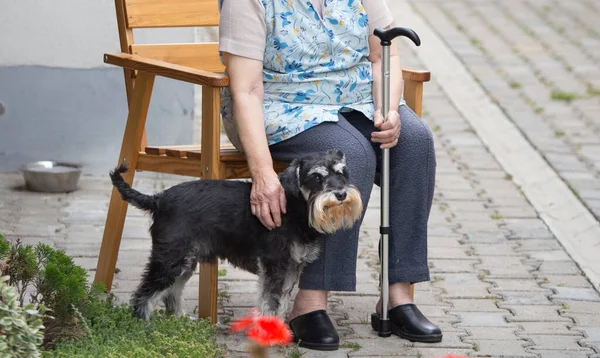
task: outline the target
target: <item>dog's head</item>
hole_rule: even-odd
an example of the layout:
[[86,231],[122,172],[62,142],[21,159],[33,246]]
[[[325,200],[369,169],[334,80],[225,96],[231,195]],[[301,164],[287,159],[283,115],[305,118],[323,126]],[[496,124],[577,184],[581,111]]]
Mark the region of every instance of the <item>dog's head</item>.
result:
[[333,232],[346,228],[350,228],[361,217],[363,206],[360,193],[356,187],[348,183],[348,171],[344,153],[338,150],[331,150],[326,152],[312,155],[293,161],[288,169],[288,178],[293,175],[299,194],[304,198],[308,206],[309,225],[319,232],[324,234]]

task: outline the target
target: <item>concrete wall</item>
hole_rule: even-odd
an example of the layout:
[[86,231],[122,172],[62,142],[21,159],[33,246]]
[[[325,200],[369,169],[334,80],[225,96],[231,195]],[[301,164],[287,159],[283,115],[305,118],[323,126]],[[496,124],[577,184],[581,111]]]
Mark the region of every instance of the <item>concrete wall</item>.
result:
[[[85,174],[106,174],[116,162],[121,143],[127,112],[122,70],[102,63],[102,53],[119,51],[118,35],[113,0],[62,0],[46,1],[24,0],[1,0],[0,5],[0,171],[15,171],[21,165],[32,161],[53,159],[73,161],[85,164]],[[193,133],[199,119],[196,108],[197,89],[192,85],[157,77],[148,120],[148,138],[150,144],[181,144],[193,142],[198,136]],[[137,43],[182,42],[193,42],[198,39],[215,39],[216,32],[185,28],[164,30],[142,30],[134,32]]]

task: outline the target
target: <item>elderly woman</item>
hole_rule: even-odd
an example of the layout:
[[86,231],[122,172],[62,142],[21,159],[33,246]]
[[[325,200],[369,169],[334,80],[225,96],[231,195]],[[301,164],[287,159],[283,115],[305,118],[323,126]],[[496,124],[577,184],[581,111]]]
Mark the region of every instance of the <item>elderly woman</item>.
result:
[[[232,143],[247,156],[253,184],[251,194],[252,212],[269,230],[279,226],[286,207],[286,198],[273,166],[273,159],[287,161],[317,151],[339,149],[345,152],[351,182],[359,188],[364,203],[368,203],[373,184],[377,182],[382,147],[390,149],[390,199],[389,314],[395,334],[412,341],[437,342],[442,339],[441,331],[424,316],[413,302],[410,293],[410,284],[430,280],[427,259],[427,226],[434,189],[436,161],[431,131],[403,101],[400,62],[397,49],[391,46],[391,109],[384,122],[380,108],[381,62],[380,45],[372,30],[393,26],[393,18],[385,0],[220,0],[219,48],[230,79],[230,86],[222,92],[222,111],[224,127]],[[326,311],[328,291],[354,291],[356,287],[356,266],[360,222],[352,228],[327,237],[320,258],[305,268],[299,282],[299,290],[289,317],[292,331],[302,347],[321,350],[336,350],[339,346],[339,337]],[[380,301],[375,308],[380,313]]]

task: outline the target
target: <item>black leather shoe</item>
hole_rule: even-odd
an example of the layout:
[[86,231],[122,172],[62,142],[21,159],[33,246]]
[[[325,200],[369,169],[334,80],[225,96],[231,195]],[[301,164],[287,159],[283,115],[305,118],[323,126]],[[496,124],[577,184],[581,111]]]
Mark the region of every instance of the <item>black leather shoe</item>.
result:
[[289,325],[293,333],[294,339],[302,347],[315,350],[330,351],[339,349],[339,337],[333,324],[325,310],[317,310],[297,317],[290,321]]
[[[420,311],[415,304],[403,304],[395,307],[389,311],[389,317],[391,324],[391,331],[400,337],[413,342],[435,343],[442,341],[442,334],[441,329],[429,321]],[[371,317],[371,325],[374,330],[378,331],[380,318],[379,314],[373,313]]]

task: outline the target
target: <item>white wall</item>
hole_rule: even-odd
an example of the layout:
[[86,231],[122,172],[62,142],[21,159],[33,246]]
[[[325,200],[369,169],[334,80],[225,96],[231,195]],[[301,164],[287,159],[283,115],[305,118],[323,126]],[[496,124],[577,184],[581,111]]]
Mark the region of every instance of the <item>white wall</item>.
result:
[[[113,0],[0,0],[0,66],[40,66],[83,69],[103,67],[102,54],[106,52],[115,52],[120,51],[116,18]],[[135,32],[135,39],[137,43],[154,42],[194,42],[195,36],[205,38],[207,34],[213,34],[214,30],[195,30],[190,28],[180,28],[176,29],[144,29]]]

